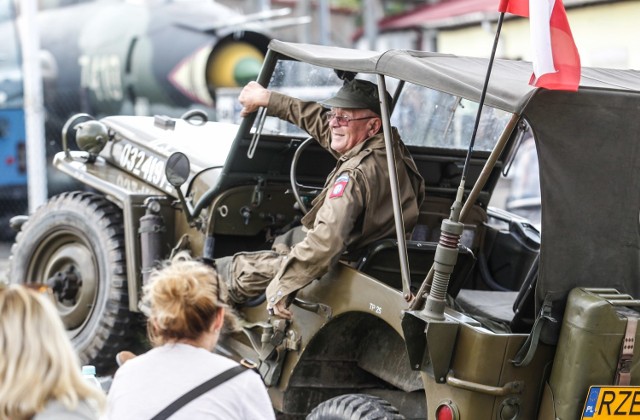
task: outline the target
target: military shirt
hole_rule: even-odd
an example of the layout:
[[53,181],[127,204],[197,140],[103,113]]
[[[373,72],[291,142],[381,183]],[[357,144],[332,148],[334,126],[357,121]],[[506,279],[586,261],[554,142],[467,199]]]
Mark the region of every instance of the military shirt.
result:
[[[312,202],[312,207],[302,220],[303,226],[308,230],[305,238],[293,247],[266,291],[269,306],[275,305],[278,301],[325,274],[339,259],[344,252],[363,248],[377,240],[396,235],[386,152],[383,134],[376,134],[341,155],[330,148],[331,130],[323,115],[329,110],[314,102],[307,102],[272,92],[266,113],[297,125],[316,139],[320,145],[337,158],[336,168],[329,175],[322,191]],[[424,182],[409,152],[401,141],[397,130],[393,127],[393,146],[398,175],[399,193],[406,233],[410,233],[417,223],[420,206],[424,198]]]

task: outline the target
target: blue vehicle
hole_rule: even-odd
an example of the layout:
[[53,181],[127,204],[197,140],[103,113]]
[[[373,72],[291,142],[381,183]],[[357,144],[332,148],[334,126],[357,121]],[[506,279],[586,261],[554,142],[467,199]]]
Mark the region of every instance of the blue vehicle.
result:
[[0,239],[8,239],[14,237],[14,232],[9,228],[8,221],[13,215],[26,213],[28,201],[27,183],[26,148],[25,135],[24,112],[22,108],[0,109]]
[[[15,234],[8,224],[10,218],[19,214],[26,214],[28,205],[27,182],[25,121],[23,103],[23,87],[20,46],[16,27],[12,25],[3,38],[3,45],[4,51],[0,58],[0,240],[12,240]],[[0,0],[0,22],[10,22],[16,15],[15,5],[12,1]]]

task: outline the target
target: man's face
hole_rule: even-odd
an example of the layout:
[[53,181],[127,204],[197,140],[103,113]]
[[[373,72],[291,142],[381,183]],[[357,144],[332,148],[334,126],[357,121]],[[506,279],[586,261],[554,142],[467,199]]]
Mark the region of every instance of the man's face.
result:
[[[344,154],[358,144],[377,133],[381,124],[379,117],[371,111],[366,109],[352,109],[332,108],[330,114],[335,116],[328,121],[331,131],[331,148],[340,154]],[[348,122],[340,117],[347,117]]]

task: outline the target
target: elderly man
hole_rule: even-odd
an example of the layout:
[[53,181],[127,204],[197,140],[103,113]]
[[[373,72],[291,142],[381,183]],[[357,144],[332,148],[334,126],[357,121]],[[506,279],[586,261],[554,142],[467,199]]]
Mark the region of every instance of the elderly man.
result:
[[[362,248],[379,239],[395,236],[395,230],[385,146],[382,131],[380,104],[377,85],[364,80],[356,79],[345,83],[335,96],[320,103],[302,101],[267,89],[255,82],[249,83],[238,96],[243,108],[240,115],[245,116],[265,106],[267,113],[297,125],[308,133],[337,158],[336,168],[328,177],[323,190],[312,202],[313,207],[302,220],[302,229],[289,235],[287,247],[277,238],[272,251],[237,254],[218,268],[229,282],[231,299],[240,302],[260,294],[266,289],[268,312],[286,318],[292,318],[288,306],[298,290],[325,274],[344,252]],[[417,221],[424,194],[424,183],[408,151],[393,127],[393,146],[398,175],[400,197],[406,232],[411,232]]]

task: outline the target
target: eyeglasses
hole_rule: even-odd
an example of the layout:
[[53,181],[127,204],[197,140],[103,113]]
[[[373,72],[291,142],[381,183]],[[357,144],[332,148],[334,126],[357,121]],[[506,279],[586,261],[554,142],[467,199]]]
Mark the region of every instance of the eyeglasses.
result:
[[345,115],[338,115],[334,112],[329,112],[325,114],[325,117],[328,122],[334,119],[335,118],[339,125],[342,126],[347,126],[351,121],[366,120],[364,119],[378,118],[375,116],[369,116],[357,118],[350,117]]

